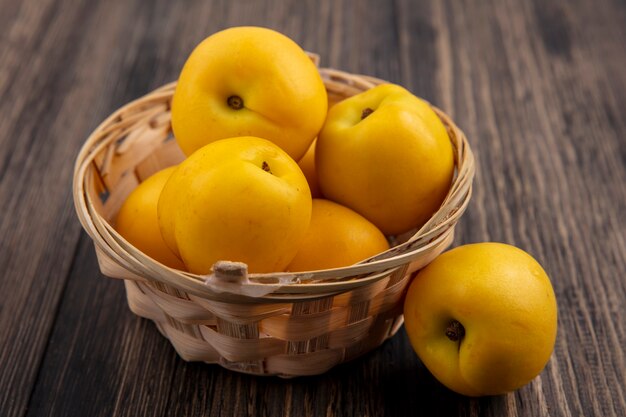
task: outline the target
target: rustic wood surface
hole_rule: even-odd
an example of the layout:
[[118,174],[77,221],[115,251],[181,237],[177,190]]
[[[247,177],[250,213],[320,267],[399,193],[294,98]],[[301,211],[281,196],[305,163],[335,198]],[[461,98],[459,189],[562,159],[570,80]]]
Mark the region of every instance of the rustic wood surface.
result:
[[[626,414],[626,123],[626,3],[620,0],[526,1],[332,1],[140,1],[0,0],[0,416],[280,416],[470,415],[475,416],[622,416]],[[174,80],[192,47],[207,35],[224,27],[247,24],[267,26],[282,31],[308,50],[320,53],[322,65],[372,75],[402,84],[447,111],[466,132],[478,160],[474,195],[454,242],[501,241],[516,245],[536,256],[551,276],[559,305],[559,332],[554,354],[542,375],[516,393],[474,400],[454,394],[437,383],[415,356],[403,331],[374,352],[320,376],[290,380],[245,376],[207,365],[182,361],[152,323],[134,316],[126,307],[123,283],[100,276],[92,244],[77,222],[70,193],[74,158],[88,133],[113,110],[165,83]]]

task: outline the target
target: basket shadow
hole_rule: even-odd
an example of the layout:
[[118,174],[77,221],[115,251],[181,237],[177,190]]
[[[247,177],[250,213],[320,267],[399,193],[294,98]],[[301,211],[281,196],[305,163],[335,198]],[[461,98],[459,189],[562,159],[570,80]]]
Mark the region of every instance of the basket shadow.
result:
[[[222,403],[220,410],[227,413],[233,405],[227,405],[229,395],[240,404],[230,411],[252,415],[331,415],[335,416],[366,415],[413,416],[418,415],[457,416],[487,410],[497,414],[505,405],[502,397],[471,398],[459,395],[447,389],[434,378],[418,359],[408,341],[405,331],[401,329],[398,334],[374,351],[336,367],[321,375],[300,377],[287,379],[269,376],[255,376],[233,372],[216,365],[179,361],[178,368],[186,373],[197,374],[195,378],[211,380],[208,385],[213,387],[213,393],[208,395],[213,403],[211,407],[216,407],[215,401]],[[182,397],[170,399],[174,401],[187,401]]]

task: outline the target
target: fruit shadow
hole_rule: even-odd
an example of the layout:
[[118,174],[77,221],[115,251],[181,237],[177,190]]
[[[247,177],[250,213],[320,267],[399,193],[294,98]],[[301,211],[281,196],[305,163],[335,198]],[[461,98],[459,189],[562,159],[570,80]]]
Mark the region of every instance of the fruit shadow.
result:
[[502,415],[506,409],[504,397],[471,398],[457,394],[449,390],[435,379],[416,356],[410,345],[404,329],[401,329],[398,334],[374,351],[336,367],[322,375],[287,379],[273,378],[264,379],[264,388],[283,397],[293,415],[307,414],[312,415],[386,415],[400,417],[422,415],[451,416],[474,415]]

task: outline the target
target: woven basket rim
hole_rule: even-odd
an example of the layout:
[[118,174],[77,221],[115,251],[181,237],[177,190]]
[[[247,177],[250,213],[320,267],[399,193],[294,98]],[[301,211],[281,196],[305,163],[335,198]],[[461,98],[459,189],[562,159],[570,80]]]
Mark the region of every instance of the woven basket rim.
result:
[[[474,171],[474,157],[466,137],[445,112],[431,105],[446,127],[455,151],[455,174],[447,196],[441,207],[430,220],[403,243],[358,264],[340,268],[303,272],[251,273],[244,280],[229,287],[220,288],[210,285],[213,274],[205,276],[172,269],[150,258],[125,241],[97,211],[86,189],[94,157],[111,143],[109,132],[114,130],[116,122],[121,122],[121,115],[132,109],[150,109],[151,105],[169,100],[176,85],[176,80],[158,88],[149,93],[122,106],[105,119],[89,136],[78,153],[74,167],[73,190],[75,208],[82,226],[92,239],[97,249],[117,263],[130,270],[141,271],[142,278],[160,281],[193,293],[214,296],[224,292],[256,298],[262,297],[279,298],[297,294],[313,296],[321,296],[346,291],[371,282],[406,264],[417,261],[424,254],[439,244],[439,253],[451,243],[454,226],[467,207],[471,196]],[[319,68],[320,73],[329,91],[335,89],[340,93],[345,89],[364,90],[388,81],[365,75],[354,74],[331,68]],[[137,119],[150,117],[150,112],[140,114]],[[123,122],[132,127],[132,116]]]

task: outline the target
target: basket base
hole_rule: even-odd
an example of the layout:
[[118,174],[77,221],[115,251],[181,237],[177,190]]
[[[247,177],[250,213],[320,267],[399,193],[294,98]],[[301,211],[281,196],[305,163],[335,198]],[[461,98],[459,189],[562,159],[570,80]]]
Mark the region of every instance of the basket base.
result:
[[[366,317],[336,331],[299,341],[288,341],[275,338],[261,331],[253,335],[249,333],[247,338],[238,338],[220,333],[224,331],[223,319],[206,312],[201,318],[198,310],[195,318],[190,317],[184,307],[193,301],[184,298],[174,297],[166,293],[157,291],[146,283],[136,281],[124,280],[130,310],[136,315],[153,321],[160,333],[168,339],[180,357],[186,361],[200,361],[209,364],[217,364],[229,370],[246,374],[287,378],[322,374],[339,364],[350,361],[374,350],[396,334],[403,322],[401,297],[396,297],[396,304],[382,314]],[[182,305],[169,310],[170,314],[165,313],[163,309],[164,300],[170,303],[174,300]],[[290,316],[287,312],[264,320],[275,321],[277,316],[287,321]],[[396,283],[395,287],[404,287],[410,278],[407,274],[403,279]],[[188,316],[181,320],[170,316],[178,312]],[[317,319],[326,312],[311,313],[311,320]],[[263,319],[253,327],[264,329]],[[284,306],[276,305],[276,311],[284,310]],[[347,333],[351,343],[345,343]],[[163,298],[155,301],[155,295]]]

